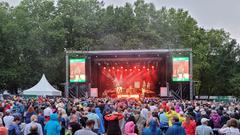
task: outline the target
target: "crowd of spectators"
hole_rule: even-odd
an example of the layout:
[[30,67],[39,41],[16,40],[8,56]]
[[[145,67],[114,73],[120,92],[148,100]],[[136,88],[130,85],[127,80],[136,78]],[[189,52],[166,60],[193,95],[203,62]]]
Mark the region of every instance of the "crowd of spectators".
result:
[[234,102],[228,103],[208,101],[199,101],[173,100],[165,101],[158,98],[131,99],[97,98],[80,98],[76,99],[56,98],[45,98],[41,97],[35,98],[27,98],[15,97],[13,98],[0,101],[0,135],[72,135],[152,135],[232,135],[239,135],[240,106],[239,102]]

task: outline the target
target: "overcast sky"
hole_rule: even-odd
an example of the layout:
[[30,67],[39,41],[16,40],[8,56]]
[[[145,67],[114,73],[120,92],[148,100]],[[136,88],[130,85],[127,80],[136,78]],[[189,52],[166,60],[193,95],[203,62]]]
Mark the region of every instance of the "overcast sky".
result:
[[[182,8],[185,10],[189,11],[190,15],[197,20],[199,26],[203,27],[207,29],[214,28],[222,28],[224,29],[231,34],[231,37],[237,39],[238,43],[240,43],[240,0],[144,0],[147,2],[155,3],[154,4],[158,10],[160,7],[164,6],[168,8],[172,7],[177,8]],[[123,5],[127,2],[134,3],[135,0],[102,0],[104,1],[106,5]],[[21,0],[0,0],[1,1],[7,1],[12,5],[18,5]]]

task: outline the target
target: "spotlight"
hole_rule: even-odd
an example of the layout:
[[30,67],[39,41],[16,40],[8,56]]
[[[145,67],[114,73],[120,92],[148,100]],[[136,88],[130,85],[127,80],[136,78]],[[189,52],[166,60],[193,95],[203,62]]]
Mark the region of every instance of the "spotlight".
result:
[[154,66],[152,66],[152,69],[154,69]]
[[127,69],[124,70],[127,71]]
[[128,69],[131,71],[132,71],[132,69]]
[[117,69],[117,72],[119,72],[119,69]]
[[112,67],[113,71],[115,68],[116,67]]
[[110,72],[111,70],[112,69],[107,70]]
[[102,68],[105,70],[106,70],[106,67]]
[[134,66],[134,70],[135,69],[138,67]]
[[147,68],[147,72],[148,71],[151,69]]
[[121,68],[122,69],[123,69],[122,65]]
[[143,66],[143,69],[145,69],[145,66]]
[[140,69],[137,70],[140,71]]

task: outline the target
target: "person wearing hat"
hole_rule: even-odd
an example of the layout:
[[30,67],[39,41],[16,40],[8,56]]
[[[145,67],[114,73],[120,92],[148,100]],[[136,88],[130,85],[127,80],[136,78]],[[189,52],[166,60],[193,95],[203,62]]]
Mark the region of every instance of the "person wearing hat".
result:
[[203,125],[197,126],[196,131],[196,133],[194,134],[199,135],[213,135],[213,131],[211,127],[208,126],[209,119],[205,118],[202,118],[201,120],[201,124]]

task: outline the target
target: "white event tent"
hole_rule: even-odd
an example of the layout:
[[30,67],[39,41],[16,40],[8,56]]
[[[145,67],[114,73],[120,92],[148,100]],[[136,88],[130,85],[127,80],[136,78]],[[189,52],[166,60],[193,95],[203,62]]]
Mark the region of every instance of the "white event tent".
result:
[[44,74],[43,74],[41,79],[36,85],[29,89],[23,91],[23,95],[29,95],[44,96],[61,96],[62,92],[56,89],[49,83]]

